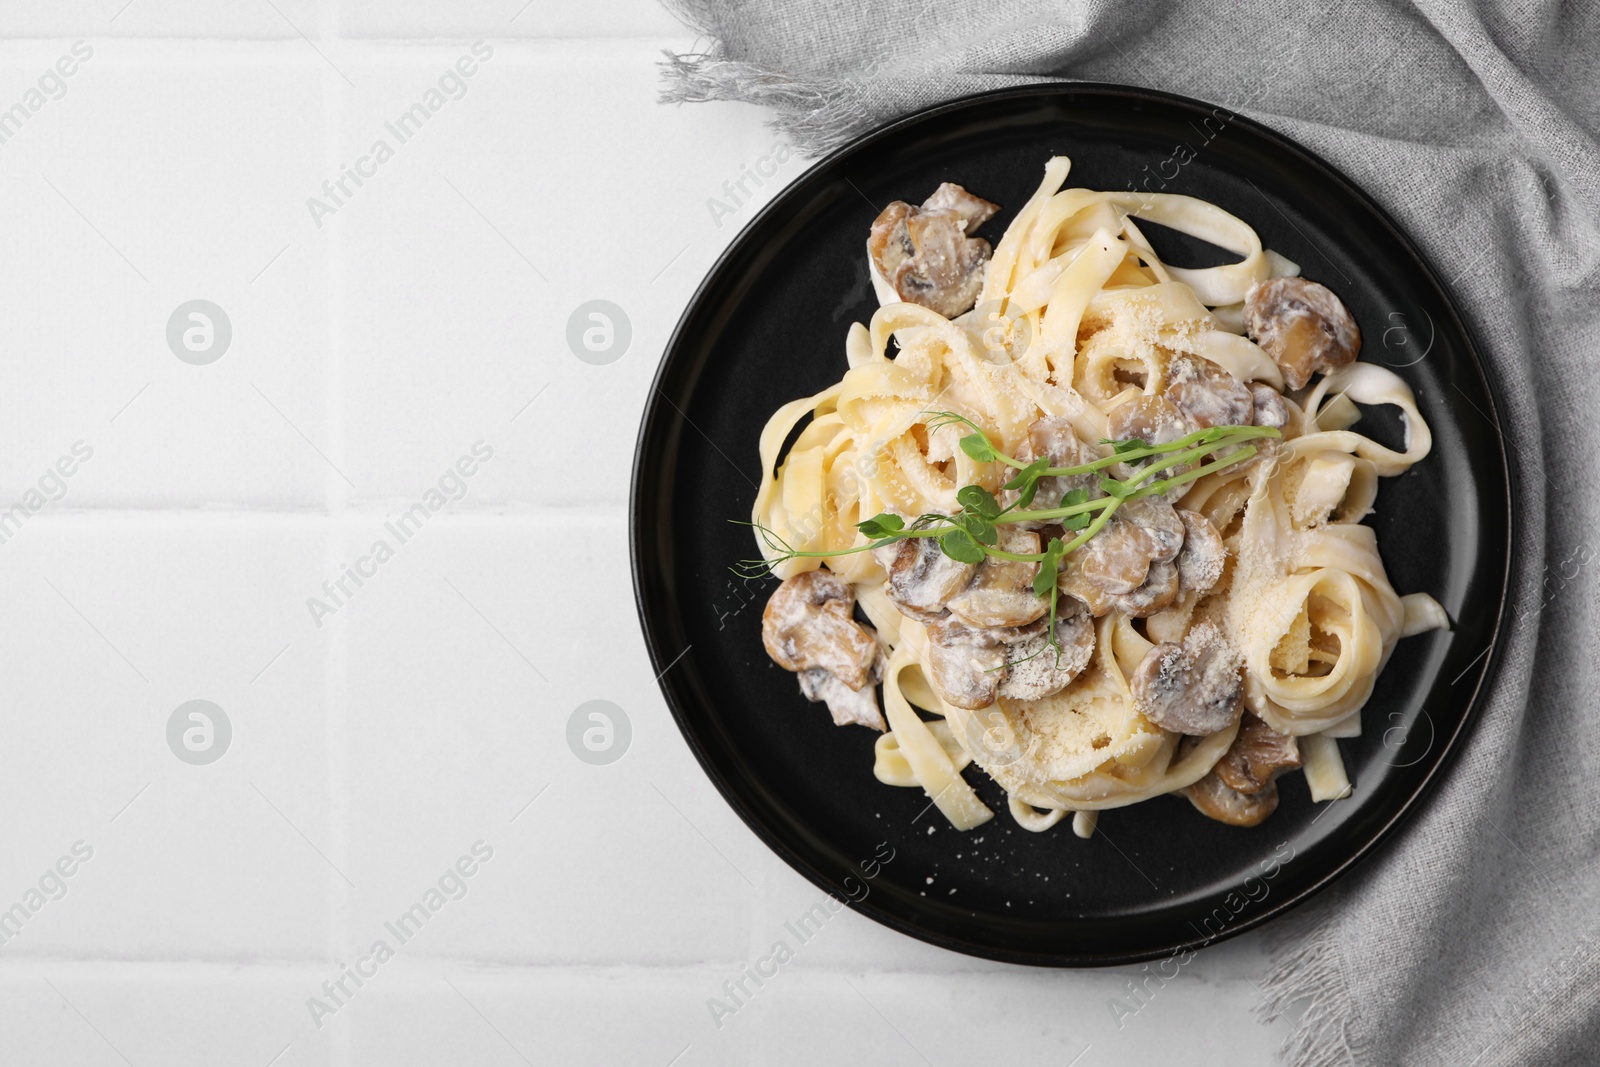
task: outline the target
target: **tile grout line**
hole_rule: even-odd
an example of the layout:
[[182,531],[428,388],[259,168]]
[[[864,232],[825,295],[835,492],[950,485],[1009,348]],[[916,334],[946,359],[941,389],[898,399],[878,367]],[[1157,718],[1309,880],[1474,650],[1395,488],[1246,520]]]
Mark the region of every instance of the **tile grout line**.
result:
[[[324,693],[327,721],[325,730],[330,797],[330,850],[348,870],[351,865],[347,703],[349,672],[349,627],[334,627],[330,629]],[[328,228],[323,262],[327,280],[327,412],[325,420],[329,446],[342,467],[349,464],[345,402],[346,367],[344,337],[347,287],[345,227]],[[322,73],[324,157],[327,174],[339,173],[340,140],[348,113],[344,76],[325,67]],[[329,479],[325,483],[333,494],[326,520],[326,551],[331,574],[340,572],[345,517],[350,509],[352,486]],[[345,883],[332,883],[329,959],[337,961],[350,943],[352,918],[356,908],[355,890]],[[348,1026],[330,1033],[329,1067],[345,1067],[351,1062],[352,1048]],[[335,43],[338,38],[337,9],[326,8],[315,34],[324,47],[328,44],[330,22]]]
[[[338,508],[274,507],[263,505],[217,508],[191,507],[61,506],[33,518],[32,525],[57,527],[88,521],[98,526],[112,520],[155,522],[180,520],[186,525],[203,527],[211,524],[314,521],[319,522],[359,520],[366,524],[388,519],[397,508],[403,511],[417,500],[413,498],[397,498],[385,501],[370,501]],[[473,504],[463,502],[434,517],[439,524],[487,521],[503,523],[561,521],[614,521],[629,514],[626,498],[609,502],[542,503],[516,502]]]
[[[131,959],[40,954],[6,960],[0,967],[0,981],[27,981],[41,972],[73,974],[74,978],[100,978],[110,982],[146,983],[153,975],[167,981],[202,975],[207,982],[221,982],[242,977],[320,979],[332,976],[333,965],[317,957],[244,962],[236,958],[197,959],[144,957]],[[679,978],[719,975],[750,961],[747,954],[743,957],[689,953],[667,960],[617,956],[598,963],[583,957],[555,957],[544,960],[509,960],[480,954],[418,951],[409,958],[451,969],[472,969],[481,976],[520,981],[549,976],[562,981],[570,975],[612,981],[657,974],[668,986]],[[973,957],[963,965],[937,964],[890,966],[864,958],[825,965],[809,973],[811,981],[821,983],[838,974],[942,981],[954,976],[1002,975],[1011,973]],[[403,980],[426,984],[434,979],[428,974]],[[805,902],[797,898],[793,903],[797,909]]]
[[[637,46],[676,43],[683,47],[693,46],[696,36],[686,27],[679,27],[679,32],[608,35],[576,35],[526,34],[495,37],[499,29],[493,25],[471,27],[463,25],[448,33],[407,37],[332,34],[320,29],[316,38],[319,48],[335,41],[346,52],[352,48],[377,51],[399,48],[457,50],[465,39],[492,39],[498,48],[502,42],[508,46],[631,45]],[[261,46],[268,50],[290,53],[306,48],[304,42],[295,35],[263,36],[129,34],[111,33],[105,39],[140,44],[181,46],[187,49],[195,45],[222,44],[241,46]],[[0,35],[0,47],[51,47],[83,35],[81,30],[54,35],[33,36]]]

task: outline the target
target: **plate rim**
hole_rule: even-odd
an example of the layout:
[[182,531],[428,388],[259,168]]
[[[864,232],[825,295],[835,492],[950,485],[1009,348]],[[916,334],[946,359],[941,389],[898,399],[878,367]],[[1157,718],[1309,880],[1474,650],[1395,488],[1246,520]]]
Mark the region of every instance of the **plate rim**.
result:
[[[1498,400],[1499,372],[1484,358],[1482,345],[1434,265],[1388,211],[1336,166],[1286,134],[1229,108],[1167,91],[1109,82],[1049,81],[961,95],[889,120],[829,151],[782,188],[729,241],[695,287],[662,351],[636,434],[628,497],[629,557],[635,604],[655,680],[681,736],[720,795],[754,834],[788,866],[817,887],[837,897],[838,885],[793,849],[745,803],[711,758],[665,675],[687,649],[669,653],[650,615],[641,548],[646,532],[640,505],[647,464],[645,446],[662,415],[663,400],[686,420],[662,388],[699,306],[748,238],[784,207],[787,196],[853,155],[912,126],[966,108],[1008,98],[1096,96],[1230,112],[1229,124],[1237,124],[1293,153],[1368,211],[1420,268],[1425,279],[1442,297],[1442,304],[1463,341],[1469,363],[1482,382],[1489,409],[1486,413],[1504,480],[1505,537],[1488,651],[1463,713],[1428,770],[1397,809],[1358,847],[1305,886],[1212,935],[1183,940],[1153,950],[1065,953],[1009,950],[926,929],[872,903],[872,896],[843,902],[884,926],[928,944],[969,956],[1011,964],[1049,968],[1098,968],[1144,962],[1194,951],[1253,930],[1314,898],[1381,850],[1433,795],[1458,758],[1469,731],[1475,729],[1502,663],[1520,523],[1517,506],[1522,494],[1520,476],[1508,453]],[[672,602],[656,610],[676,610]]]

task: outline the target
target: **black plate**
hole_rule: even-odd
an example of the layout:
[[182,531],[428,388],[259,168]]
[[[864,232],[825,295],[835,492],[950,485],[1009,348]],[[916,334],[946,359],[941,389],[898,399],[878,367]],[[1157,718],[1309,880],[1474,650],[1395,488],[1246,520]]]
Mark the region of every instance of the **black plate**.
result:
[[[728,802],[769,846],[811,881],[845,899],[892,928],[963,953],[1035,965],[1100,965],[1150,959],[1241,932],[1309,897],[1373,849],[1422,795],[1461,740],[1497,661],[1496,642],[1508,571],[1513,492],[1486,370],[1439,279],[1386,214],[1334,169],[1288,139],[1224,110],[1166,94],[1114,86],[1072,85],[1009,90],[956,101],[894,123],[818,163],[756,217],[716,264],[683,316],[668,348],[640,429],[632,488],[632,560],[643,629],[666,698],[690,747]],[[969,834],[951,831],[920,790],[886,787],[872,777],[872,733],[835,726],[762,651],[759,612],[774,582],[744,584],[728,568],[755,553],[750,531],[726,520],[748,518],[758,478],[757,435],[773,409],[836,381],[846,369],[843,346],[848,324],[869,319],[875,304],[862,261],[867,228],[882,206],[895,198],[916,202],[950,179],[1005,207],[980,233],[997,239],[1056,153],[1073,157],[1068,186],[1164,189],[1205,198],[1247,220],[1273,248],[1342,295],[1363,329],[1365,359],[1391,366],[1411,384],[1434,433],[1434,453],[1404,476],[1384,482],[1372,522],[1395,588],[1432,593],[1449,611],[1455,630],[1403,639],[1364,713],[1362,738],[1340,742],[1355,795],[1332,805],[1312,805],[1301,775],[1284,780],[1280,810],[1258,829],[1234,829],[1206,819],[1179,797],[1107,812],[1095,837],[1080,841],[1065,824],[1036,835],[1014,825],[999,788],[976,768],[967,773],[997,817]],[[1397,445],[1398,421],[1380,408],[1362,424],[1366,431]],[[1204,256],[1169,232],[1163,254]],[[895,854],[881,869],[868,862],[883,841]]]

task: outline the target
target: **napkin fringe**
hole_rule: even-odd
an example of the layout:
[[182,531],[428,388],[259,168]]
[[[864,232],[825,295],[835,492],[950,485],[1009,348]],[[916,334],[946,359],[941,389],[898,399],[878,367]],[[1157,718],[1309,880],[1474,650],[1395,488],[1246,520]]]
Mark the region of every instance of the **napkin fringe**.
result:
[[1332,909],[1325,907],[1279,920],[1283,925],[1269,936],[1273,960],[1256,1013],[1263,1022],[1272,1023],[1303,1002],[1304,1009],[1280,1049],[1280,1056],[1286,1067],[1352,1067],[1356,1061],[1351,1039],[1352,1005],[1340,966],[1335,915]]
[[831,78],[802,76],[753,63],[730,59],[712,5],[702,0],[665,0],[667,8],[706,41],[702,51],[687,53],[664,52],[665,60],[661,65],[664,85],[658,100],[663,103],[687,103],[719,100],[751,103],[771,108],[775,117],[766,124],[791,141],[800,153],[811,156],[821,155],[849,139],[853,132],[871,123],[871,116],[847,81]]

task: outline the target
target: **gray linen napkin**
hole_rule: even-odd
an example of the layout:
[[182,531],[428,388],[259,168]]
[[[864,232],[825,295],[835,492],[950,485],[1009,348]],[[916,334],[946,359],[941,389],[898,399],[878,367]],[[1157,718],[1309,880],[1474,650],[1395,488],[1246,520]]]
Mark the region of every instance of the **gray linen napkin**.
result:
[[1455,1067],[1600,1062],[1600,650],[1595,649],[1600,531],[1600,359],[1600,147],[1600,4],[1537,0],[1421,0],[1413,7],[1354,0],[1319,6],[1279,0],[1201,0],[1169,6],[1149,0],[668,0],[701,37],[701,54],[668,57],[664,101],[747,100],[775,109],[774,125],[810,154],[835,146],[888,118],[968,92],[1054,78],[1125,82],[1187,94],[1249,115],[1313,148],[1369,190],[1417,240],[1451,286],[1504,385],[1502,431],[1525,497],[1503,664],[1480,722],[1442,786],[1389,845],[1339,886],[1278,924],[1263,1016],[1300,1012],[1284,1058],[1296,1067],[1342,1064],[1449,1064]]

